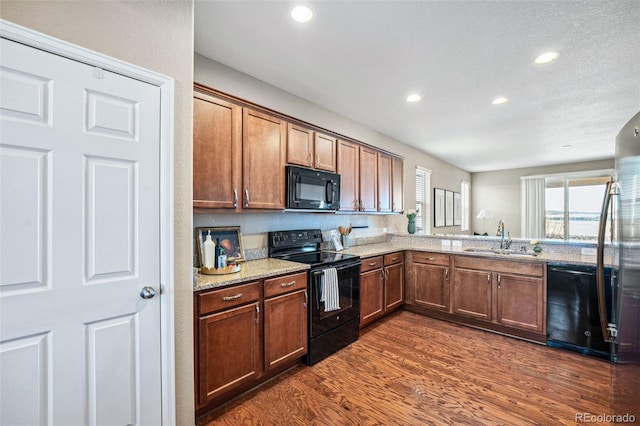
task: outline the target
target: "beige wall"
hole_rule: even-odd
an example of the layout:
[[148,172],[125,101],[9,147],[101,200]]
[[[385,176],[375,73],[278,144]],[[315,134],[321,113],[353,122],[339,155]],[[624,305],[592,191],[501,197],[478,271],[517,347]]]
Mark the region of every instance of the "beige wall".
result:
[[472,231],[483,233],[483,220],[475,217],[480,210],[484,208],[492,214],[494,218],[486,219],[486,230],[489,235],[496,235],[498,220],[503,220],[505,224],[505,230],[510,232],[512,237],[519,237],[521,233],[521,211],[520,188],[520,177],[595,170],[614,169],[614,159],[589,162],[573,163],[559,165],[505,170],[489,172],[471,173],[471,199],[472,217],[471,224]]
[[[432,186],[453,191],[460,192],[460,181],[470,181],[469,173],[434,158],[409,146],[305,100],[196,53],[195,58],[194,81],[218,90],[272,109],[277,111],[404,157],[404,187],[405,209],[415,208],[415,169],[418,164],[433,171],[431,178]],[[387,227],[390,232],[406,232],[407,222],[405,216],[393,215],[382,219],[378,217],[370,217],[366,220],[371,229],[382,227]],[[271,224],[269,215],[251,215],[250,219],[242,218],[241,221],[248,221],[267,230]],[[222,223],[219,215],[205,215],[209,217],[193,219],[199,223],[217,223],[228,226],[232,223]],[[430,229],[432,233],[449,233],[460,232],[460,227]],[[315,215],[322,227],[332,225],[334,219]],[[365,219],[356,217],[352,221],[364,221]],[[337,219],[345,221],[349,219]]]
[[0,11],[1,18],[133,64],[167,75],[175,79],[175,129],[174,133],[175,207],[175,328],[176,350],[176,419],[178,425],[194,425],[193,377],[192,300],[191,274],[192,184],[192,100],[193,50],[193,5],[191,1],[161,1],[155,2],[137,1],[13,1],[2,0]]

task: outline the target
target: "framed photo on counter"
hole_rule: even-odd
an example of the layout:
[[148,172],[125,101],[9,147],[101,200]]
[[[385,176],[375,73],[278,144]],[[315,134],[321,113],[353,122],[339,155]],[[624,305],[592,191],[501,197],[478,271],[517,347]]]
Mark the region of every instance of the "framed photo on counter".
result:
[[215,245],[217,239],[220,239],[220,244],[224,249],[228,260],[244,261],[244,255],[241,232],[239,226],[233,226],[231,227],[197,227],[195,230],[195,235],[198,254],[198,263],[197,267],[202,267],[203,251],[203,244],[206,239],[209,233],[213,242]]

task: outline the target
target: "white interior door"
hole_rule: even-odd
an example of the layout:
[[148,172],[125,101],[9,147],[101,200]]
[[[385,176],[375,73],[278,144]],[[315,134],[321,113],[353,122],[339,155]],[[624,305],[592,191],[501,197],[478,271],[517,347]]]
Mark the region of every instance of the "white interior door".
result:
[[[160,88],[1,38],[0,55],[0,425],[161,425],[160,258],[159,240],[160,226]],[[140,296],[144,286],[152,287],[157,296],[145,299]]]

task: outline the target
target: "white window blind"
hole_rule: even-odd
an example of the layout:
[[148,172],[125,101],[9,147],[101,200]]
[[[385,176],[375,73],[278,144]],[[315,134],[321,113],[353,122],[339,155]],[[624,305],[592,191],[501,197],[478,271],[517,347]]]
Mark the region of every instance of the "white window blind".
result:
[[416,220],[416,224],[417,232],[424,234],[428,234],[430,231],[430,181],[431,171],[427,169],[417,166],[416,169],[416,209],[417,213]]
[[461,231],[466,231],[470,229],[470,183],[462,180],[461,185]]

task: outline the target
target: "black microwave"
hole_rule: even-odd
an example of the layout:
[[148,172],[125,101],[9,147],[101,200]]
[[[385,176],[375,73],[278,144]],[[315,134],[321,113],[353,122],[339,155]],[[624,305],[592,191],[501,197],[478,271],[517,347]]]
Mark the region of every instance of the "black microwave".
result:
[[286,192],[287,196],[286,205],[286,209],[323,210],[338,210],[340,206],[340,175],[333,173],[309,169],[293,166],[286,166]]

